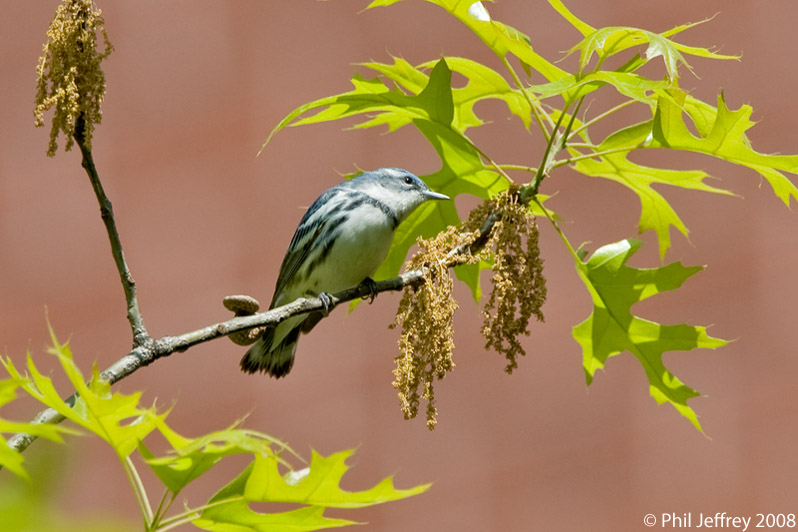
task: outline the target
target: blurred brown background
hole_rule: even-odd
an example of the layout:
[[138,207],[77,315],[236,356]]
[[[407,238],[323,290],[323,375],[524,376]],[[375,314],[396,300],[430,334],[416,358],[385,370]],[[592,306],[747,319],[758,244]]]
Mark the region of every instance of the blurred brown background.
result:
[[[361,489],[394,472],[399,487],[435,482],[428,494],[364,511],[329,513],[369,522],[368,530],[642,530],[645,513],[798,513],[798,403],[795,399],[798,220],[753,172],[700,157],[663,154],[650,159],[681,168],[704,168],[745,199],[663,190],[692,231],[690,243],[677,234],[667,261],[709,265],[677,292],[664,294],[635,308],[640,315],[665,323],[713,324],[711,334],[737,340],[721,350],[666,354],[665,362],[677,376],[707,396],[691,400],[710,439],[699,434],[669,406],[656,407],[640,365],[628,354],[613,358],[589,389],[585,387],[579,348],[569,331],[590,313],[590,301],[562,244],[544,223],[541,241],[549,284],[546,325],[536,325],[517,373],[507,377],[501,357],[481,350],[478,310],[462,288],[456,323],[456,371],[438,386],[439,427],[430,433],[421,420],[403,421],[391,383],[397,333],[388,329],[399,295],[384,295],[350,315],[340,309],[302,340],[291,377],[278,381],[239,372],[241,349],[222,339],[164,359],[119,384],[120,391],[146,390],[145,401],[176,406],[169,420],[187,436],[219,429],[250,412],[246,425],[283,439],[305,455],[359,447],[346,488]],[[361,13],[368,1],[183,1],[100,2],[115,52],[106,63],[108,93],[94,143],[95,159],[113,205],[148,327],[155,336],[181,333],[228,318],[220,299],[230,293],[248,293],[269,302],[280,260],[305,205],[355,167],[402,166],[422,175],[439,169],[437,156],[416,131],[342,131],[343,122],[281,132],[260,158],[254,156],[270,129],[298,104],[347,89],[357,62],[401,56],[415,64],[447,54],[474,57],[500,69],[478,39],[439,8],[419,1]],[[130,341],[122,294],[96,204],[76,150],[46,158],[47,130],[32,128],[35,65],[56,1],[3,1],[5,25],[0,38],[0,349],[21,364],[27,349],[47,368],[45,306],[57,334],[67,339],[85,371],[95,359],[104,368],[127,351]],[[759,123],[750,134],[758,151],[796,153],[795,1],[569,0],[568,7],[594,26],[631,25],[659,31],[720,13],[713,22],[684,34],[680,41],[743,54],[742,62],[691,61],[701,79],[683,72],[682,86],[711,101],[723,89],[732,109],[749,102]],[[137,508],[122,471],[109,449],[90,439],[71,438],[66,448],[38,441],[26,455],[32,463],[48,448],[65,468],[59,496],[50,506],[77,516],[103,509],[138,523]],[[591,248],[636,234],[637,198],[626,189],[561,170],[545,186],[572,242],[592,241]],[[536,50],[549,57],[569,48],[579,37],[544,1],[505,0],[488,6],[493,16],[531,34]],[[484,104],[476,108],[495,123],[473,134],[497,160],[536,162],[527,153],[539,140],[505,118],[501,104]],[[649,234],[633,266],[657,266],[656,244]],[[7,411],[24,420],[38,409],[27,402]],[[213,489],[211,483],[187,493],[195,505]]]

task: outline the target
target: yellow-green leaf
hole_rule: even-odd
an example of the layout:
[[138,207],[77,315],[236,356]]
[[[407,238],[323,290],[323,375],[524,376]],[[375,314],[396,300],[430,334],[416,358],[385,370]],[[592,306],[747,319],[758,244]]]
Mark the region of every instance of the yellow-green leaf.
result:
[[49,377],[44,376],[35,365],[29,353],[27,366],[31,377],[23,377],[9,361],[4,364],[11,377],[19,380],[23,389],[38,401],[55,410],[71,421],[99,436],[110,444],[120,458],[126,458],[137,446],[139,441],[154,429],[157,416],[154,409],[141,409],[138,405],[141,393],[126,395],[119,393],[111,393],[109,383],[100,377],[96,364],[93,366],[92,377],[87,384],[83,375],[74,362],[69,345],[60,343],[51,328],[50,332],[53,346],[49,351],[57,357],[70,382],[78,394],[77,398],[69,403],[62,398]]
[[[667,37],[699,24],[699,23],[677,27],[661,34],[642,29],[630,27],[608,27],[597,29],[586,35],[583,40],[572,48],[570,52],[580,51],[580,71],[585,71],[593,55],[597,55],[600,64],[609,57],[636,46],[645,46],[645,56],[647,61],[660,57],[664,60],[667,75],[671,80],[675,80],[679,77],[678,68],[680,64],[691,69],[684,55],[713,59],[738,59],[738,56],[719,54],[706,48],[686,46],[673,41]],[[579,27],[582,31],[587,29],[587,25]]]
[[715,348],[725,345],[726,341],[708,336],[705,327],[682,325],[663,325],[635,316],[630,308],[636,303],[659,293],[679,288],[686,279],[700,271],[702,267],[685,267],[678,263],[651,269],[639,269],[626,266],[629,259],[643,244],[636,240],[623,240],[600,248],[586,261],[578,263],[577,270],[592,296],[594,308],[588,319],[573,328],[573,335],[583,349],[583,365],[588,385],[592,382],[596,371],[603,368],[609,358],[625,351],[632,353],[639,361],[647,376],[652,397],[660,404],[668,401],[700,431],[703,431],[696,414],[686,401],[700,394],[685,384],[663,366],[662,356],[667,351],[703,348]]
[[177,433],[160,417],[155,419],[156,427],[171,445],[172,451],[165,456],[155,457],[143,443],[140,444],[139,450],[147,463],[162,482],[172,493],[177,494],[188,484],[205,473],[225,457],[234,454],[242,454],[269,455],[286,450],[293,453],[286,444],[260,432],[237,428],[238,422],[227,429],[210,433],[197,438],[187,438]]
[[[23,478],[29,479],[28,474],[23,467],[24,458],[19,452],[9,446],[2,434],[24,433],[48,439],[59,443],[63,442],[61,433],[75,433],[75,431],[68,428],[49,424],[38,424],[15,422],[0,418],[0,466]],[[0,357],[0,364],[12,378],[0,380],[0,408],[16,399],[16,390],[25,384],[24,378],[17,372],[9,358]]]
[[[547,80],[551,81],[564,77],[567,73],[534,51],[529,36],[508,25],[492,19],[483,4],[479,10],[472,10],[472,5],[479,2],[456,0],[424,0],[442,8],[454,16],[475,33],[500,59],[504,59],[508,54],[515,56],[522,64],[542,74]],[[388,6],[403,0],[374,0],[366,8]]]
[[671,244],[670,235],[670,226],[674,227],[687,238],[688,230],[668,201],[658,192],[652,188],[651,184],[660,184],[721,194],[732,195],[731,192],[707,184],[703,181],[708,178],[708,174],[699,170],[690,171],[662,169],[643,166],[629,161],[626,153],[615,153],[596,158],[580,160],[574,165],[574,169],[587,175],[604,178],[620,183],[636,193],[641,203],[641,212],[638,230],[642,233],[650,229],[655,231],[658,238],[660,258],[664,257]]
[[252,473],[247,482],[243,496],[250,501],[299,503],[325,507],[348,508],[357,508],[397,500],[421,493],[430,488],[429,484],[403,490],[394,488],[392,477],[387,477],[375,486],[363,491],[352,492],[341,489],[339,485],[342,478],[349,468],[345,462],[355,451],[343,451],[324,457],[314,451],[309,468],[284,478],[278,469],[279,462],[274,455],[256,456]]
[[653,121],[651,133],[652,137],[647,147],[662,147],[692,151],[717,157],[755,170],[769,182],[775,194],[789,207],[791,198],[798,200],[798,189],[782,172],[798,174],[798,155],[767,155],[754,151],[745,132],[755,124],[750,119],[752,108],[746,104],[735,111],[728,110],[723,94],[719,95],[716,113],[712,127],[704,136],[696,137],[690,132],[683,119],[683,111],[689,112],[694,121],[707,118],[706,106],[679,106],[686,100],[678,98],[679,93],[672,93],[670,97],[660,96],[656,114]]
[[[403,490],[394,488],[392,478],[386,478],[375,486],[364,491],[352,492],[340,489],[339,483],[348,469],[344,461],[353,451],[344,451],[325,458],[314,452],[310,467],[282,475],[278,468],[280,461],[276,455],[256,455],[254,463],[249,465],[240,475],[211,498],[199,518],[192,523],[200,528],[212,531],[248,532],[309,531],[357,524],[353,521],[324,517],[326,507],[345,508],[358,508],[396,500],[422,493],[428,489],[429,484]],[[249,506],[249,502],[279,502],[304,505],[293,511],[266,514],[253,511]]]

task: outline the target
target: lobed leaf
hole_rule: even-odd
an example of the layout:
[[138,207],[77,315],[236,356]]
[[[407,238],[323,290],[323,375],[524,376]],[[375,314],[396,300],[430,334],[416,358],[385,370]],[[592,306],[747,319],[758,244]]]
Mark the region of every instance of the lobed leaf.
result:
[[401,499],[424,492],[429,488],[430,484],[400,491],[393,486],[393,477],[387,477],[375,486],[367,490],[355,492],[342,490],[339,485],[342,478],[349,468],[345,462],[355,451],[350,450],[340,452],[324,457],[313,451],[310,467],[285,478],[278,471],[279,460],[273,455],[256,455],[252,472],[244,490],[244,497],[251,501],[299,503],[324,507],[347,508],[358,508]]
[[[226,531],[234,532],[309,531],[357,524],[349,520],[326,518],[324,512],[326,507],[347,508],[357,508],[397,500],[421,493],[429,489],[429,484],[405,490],[394,489],[392,478],[387,478],[371,489],[358,492],[343,491],[339,486],[341,479],[348,469],[344,460],[354,452],[346,451],[325,458],[314,452],[310,467],[300,471],[293,471],[286,475],[280,475],[278,468],[279,459],[274,455],[256,455],[255,461],[246,468],[240,475],[211,498],[199,518],[193,521],[197,527],[216,532]],[[300,508],[292,511],[266,514],[253,511],[248,505],[252,502],[282,502],[303,504]]]
[[[480,2],[457,0],[424,0],[444,9],[459,20],[475,33],[500,59],[505,59],[509,55],[516,57],[527,70],[531,68],[544,76],[547,80],[551,81],[564,77],[567,73],[535,52],[528,36],[512,27],[492,19]],[[367,9],[380,6],[388,6],[403,0],[374,0],[368,5]],[[472,9],[473,4],[480,4],[480,9]]]
[[526,90],[534,94],[536,98],[545,99],[553,96],[570,95],[580,97],[606,85],[612,86],[622,95],[648,105],[653,109],[656,105],[658,95],[673,84],[666,81],[655,81],[630,72],[620,71],[599,71],[590,73],[581,73],[567,76],[551,83],[530,86]]
[[[503,76],[494,70],[478,62],[469,59],[457,57],[445,57],[446,64],[452,71],[461,74],[468,80],[465,87],[452,89],[453,100],[455,111],[455,119],[452,125],[457,130],[464,133],[467,128],[481,126],[484,122],[476,116],[473,109],[474,105],[480,101],[491,99],[500,100],[504,102],[511,113],[522,121],[528,130],[530,126],[532,111],[527,100],[522,91],[511,87]],[[435,62],[426,62],[421,67],[432,68]]]
[[[1,435],[12,433],[24,433],[62,443],[61,433],[76,433],[71,429],[55,425],[14,422],[0,418],[0,467],[5,468],[20,477],[30,480],[30,477],[22,465],[24,461],[22,454],[8,445],[6,439]],[[0,357],[0,364],[12,378],[0,381],[0,407],[13,401],[16,397],[16,390],[26,383],[23,377],[17,372],[9,358]]]
[[[583,40],[572,48],[569,53],[580,51],[580,72],[585,70],[594,54],[598,57],[598,66],[609,57],[636,46],[645,46],[645,52],[646,62],[661,56],[665,65],[668,78],[673,81],[679,78],[678,69],[679,65],[683,65],[688,69],[692,70],[683,54],[704,58],[715,59],[738,59],[738,56],[725,55],[714,52],[706,48],[686,46],[672,41],[668,37],[703,22],[680,26],[661,34],[642,29],[630,27],[608,27],[597,29],[586,35]],[[589,26],[580,26],[580,30],[586,30]]]
[[188,438],[179,434],[166,424],[163,418],[159,417],[154,420],[157,429],[166,439],[172,448],[172,452],[166,456],[155,457],[142,441],[139,446],[139,450],[146,462],[161,481],[176,496],[184,487],[204,474],[225,457],[235,454],[269,455],[286,450],[294,454],[286,444],[265,434],[250,430],[236,428],[237,423],[227,429],[210,433],[197,438]]
[[[708,155],[755,170],[769,182],[775,194],[789,207],[791,198],[798,200],[798,188],[783,173],[798,174],[798,156],[767,155],[754,151],[745,132],[755,124],[749,119],[753,109],[745,104],[735,111],[728,110],[723,94],[719,95],[717,108],[694,98],[677,89],[669,89],[658,96],[656,111],[652,120],[634,125],[619,131],[605,139],[599,147],[600,151],[629,147],[629,151],[639,147],[652,148],[666,148],[691,151]],[[700,136],[692,135],[685,121],[685,113],[691,120]]]
[[703,431],[694,410],[687,404],[688,400],[699,395],[697,391],[685,385],[663,365],[662,356],[667,351],[701,348],[715,348],[725,345],[726,341],[708,336],[705,327],[683,325],[663,325],[632,315],[631,307],[638,302],[662,292],[679,288],[686,279],[700,271],[702,267],[684,267],[679,262],[652,269],[638,269],[625,265],[643,243],[636,240],[623,240],[600,248],[586,261],[578,261],[577,270],[593,298],[594,309],[589,318],[573,328],[573,336],[582,347],[584,367],[587,383],[591,383],[597,370],[603,368],[609,358],[625,351],[632,353],[642,365],[649,381],[650,393],[659,404],[669,402],[699,430]]
[[[711,156],[753,169],[769,182],[775,194],[789,207],[792,198],[798,200],[798,188],[784,173],[798,174],[798,156],[765,155],[754,151],[745,132],[755,124],[750,119],[752,107],[744,105],[734,112],[728,109],[721,93],[716,107],[701,101],[674,87],[656,91],[656,102],[653,119],[618,130],[607,137],[596,149],[596,153],[613,152],[588,159],[581,159],[573,165],[574,169],[587,175],[609,179],[628,187],[637,194],[641,202],[640,233],[652,228],[658,236],[660,254],[663,258],[670,246],[669,228],[673,226],[687,237],[688,230],[671,206],[659,193],[651,188],[651,184],[661,184],[708,192],[731,195],[729,191],[704,183],[709,176],[701,170],[683,171],[650,168],[628,161],[629,153],[639,148],[665,148],[691,151]],[[691,122],[698,136],[689,131],[687,120]],[[571,149],[572,156],[579,153]]]
[[100,377],[96,364],[93,366],[92,377],[87,384],[82,374],[75,364],[68,344],[60,344],[51,328],[51,339],[54,346],[48,351],[58,357],[61,366],[78,395],[73,404],[63,400],[55,388],[50,378],[43,375],[34,364],[32,357],[28,353],[27,364],[30,377],[22,376],[8,359],[4,362],[4,366],[13,379],[17,380],[26,392],[40,402],[60,413],[66,418],[99,436],[111,445],[120,458],[125,458],[135,449],[139,441],[153,430],[158,417],[153,409],[141,409],[138,405],[141,393],[126,395],[119,393],[111,393],[109,383]]
[[734,195],[730,192],[704,183],[709,176],[705,172],[698,170],[681,170],[661,169],[643,166],[627,160],[628,153],[614,153],[595,158],[579,160],[573,167],[576,171],[587,175],[609,179],[625,186],[636,193],[641,203],[641,213],[638,227],[640,234],[650,229],[657,234],[660,258],[664,257],[671,244],[670,227],[674,227],[687,238],[689,231],[667,200],[658,192],[652,188],[651,184],[661,184],[689,189],[728,195]]
[[[755,170],[769,182],[775,194],[789,207],[791,198],[798,200],[798,188],[782,172],[798,174],[798,156],[765,155],[754,151],[745,132],[755,124],[750,119],[753,110],[749,105],[743,105],[735,111],[728,110],[722,92],[718,98],[718,103],[711,129],[705,124],[699,129],[697,123],[708,119],[708,110],[706,105],[697,105],[694,99],[690,100],[690,105],[685,105],[685,95],[680,92],[670,91],[670,97],[660,96],[651,129],[651,139],[646,147],[659,147],[692,151],[714,156]],[[697,126],[700,137],[694,136],[687,127],[682,116],[683,112],[687,112]]]

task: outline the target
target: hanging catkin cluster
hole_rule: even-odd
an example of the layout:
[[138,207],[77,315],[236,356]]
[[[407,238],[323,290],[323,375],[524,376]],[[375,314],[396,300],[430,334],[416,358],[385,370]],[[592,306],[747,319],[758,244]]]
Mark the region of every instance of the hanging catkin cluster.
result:
[[[543,322],[542,306],[546,298],[546,286],[538,244],[538,232],[534,217],[528,208],[518,203],[518,190],[513,188],[474,209],[461,227],[452,227],[429,240],[418,239],[419,251],[406,263],[406,270],[422,270],[424,282],[415,287],[405,287],[393,327],[401,327],[402,331],[399,341],[400,354],[396,357],[393,386],[397,389],[403,414],[407,419],[416,417],[421,399],[427,400],[426,421],[430,431],[435,427],[437,418],[433,381],[442,379],[453,367],[453,315],[458,306],[452,295],[452,279],[449,273],[451,265],[472,264],[489,259],[492,250],[493,288],[483,311],[484,317],[482,332],[487,341],[486,346],[504,354],[508,361],[506,369],[508,373],[517,367],[517,360],[524,352],[518,336],[529,334],[529,321],[532,316]],[[481,236],[480,231],[488,218],[494,221],[489,235]]]
[[505,369],[509,374],[518,366],[517,358],[526,354],[519,340],[521,335],[529,336],[529,321],[533,315],[540,322],[545,320],[541,309],[546,300],[547,291],[538,242],[538,229],[534,216],[526,206],[518,203],[518,194],[511,190],[494,198],[488,202],[487,210],[500,216],[494,228],[495,245],[492,282],[493,287],[483,312],[484,318],[482,333],[486,340],[486,349],[492,349],[506,356],[508,363]]
[[441,380],[454,366],[452,355],[454,347],[452,326],[454,311],[459,307],[452,296],[452,279],[449,274],[449,267],[455,264],[476,263],[481,257],[472,255],[469,251],[455,254],[449,253],[456,248],[467,249],[478,236],[477,232],[463,233],[461,228],[450,226],[446,231],[429,240],[418,239],[419,250],[406,264],[406,270],[423,270],[424,282],[416,287],[405,287],[395,320],[390,327],[401,327],[402,331],[399,341],[400,354],[395,359],[394,381],[393,386],[397,389],[403,414],[407,420],[416,416],[421,398],[427,400],[426,417],[427,426],[431,430],[435,427],[437,415],[433,384],[435,379]]
[[[54,107],[50,137],[47,154],[53,157],[57,149],[57,137],[60,131],[67,137],[65,149],[70,150],[74,143],[76,119],[83,117],[83,142],[89,148],[94,127],[101,121],[101,105],[105,92],[105,76],[100,66],[101,61],[110,55],[113,49],[107,37],[101,12],[91,0],[64,0],[58,8],[47,32],[47,41],[43,46],[43,52],[37,67],[38,78],[34,114],[36,127],[44,127],[44,113]],[[103,36],[104,49],[101,53],[97,48],[97,31]]]

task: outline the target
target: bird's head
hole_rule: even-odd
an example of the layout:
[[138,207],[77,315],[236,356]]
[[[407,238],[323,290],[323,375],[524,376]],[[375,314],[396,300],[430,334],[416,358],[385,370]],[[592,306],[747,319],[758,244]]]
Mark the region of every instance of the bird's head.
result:
[[383,203],[392,210],[400,222],[409,216],[415,209],[428,200],[449,200],[448,196],[433,191],[419,178],[407,170],[396,168],[383,168],[362,174],[349,182],[353,188],[365,193]]

